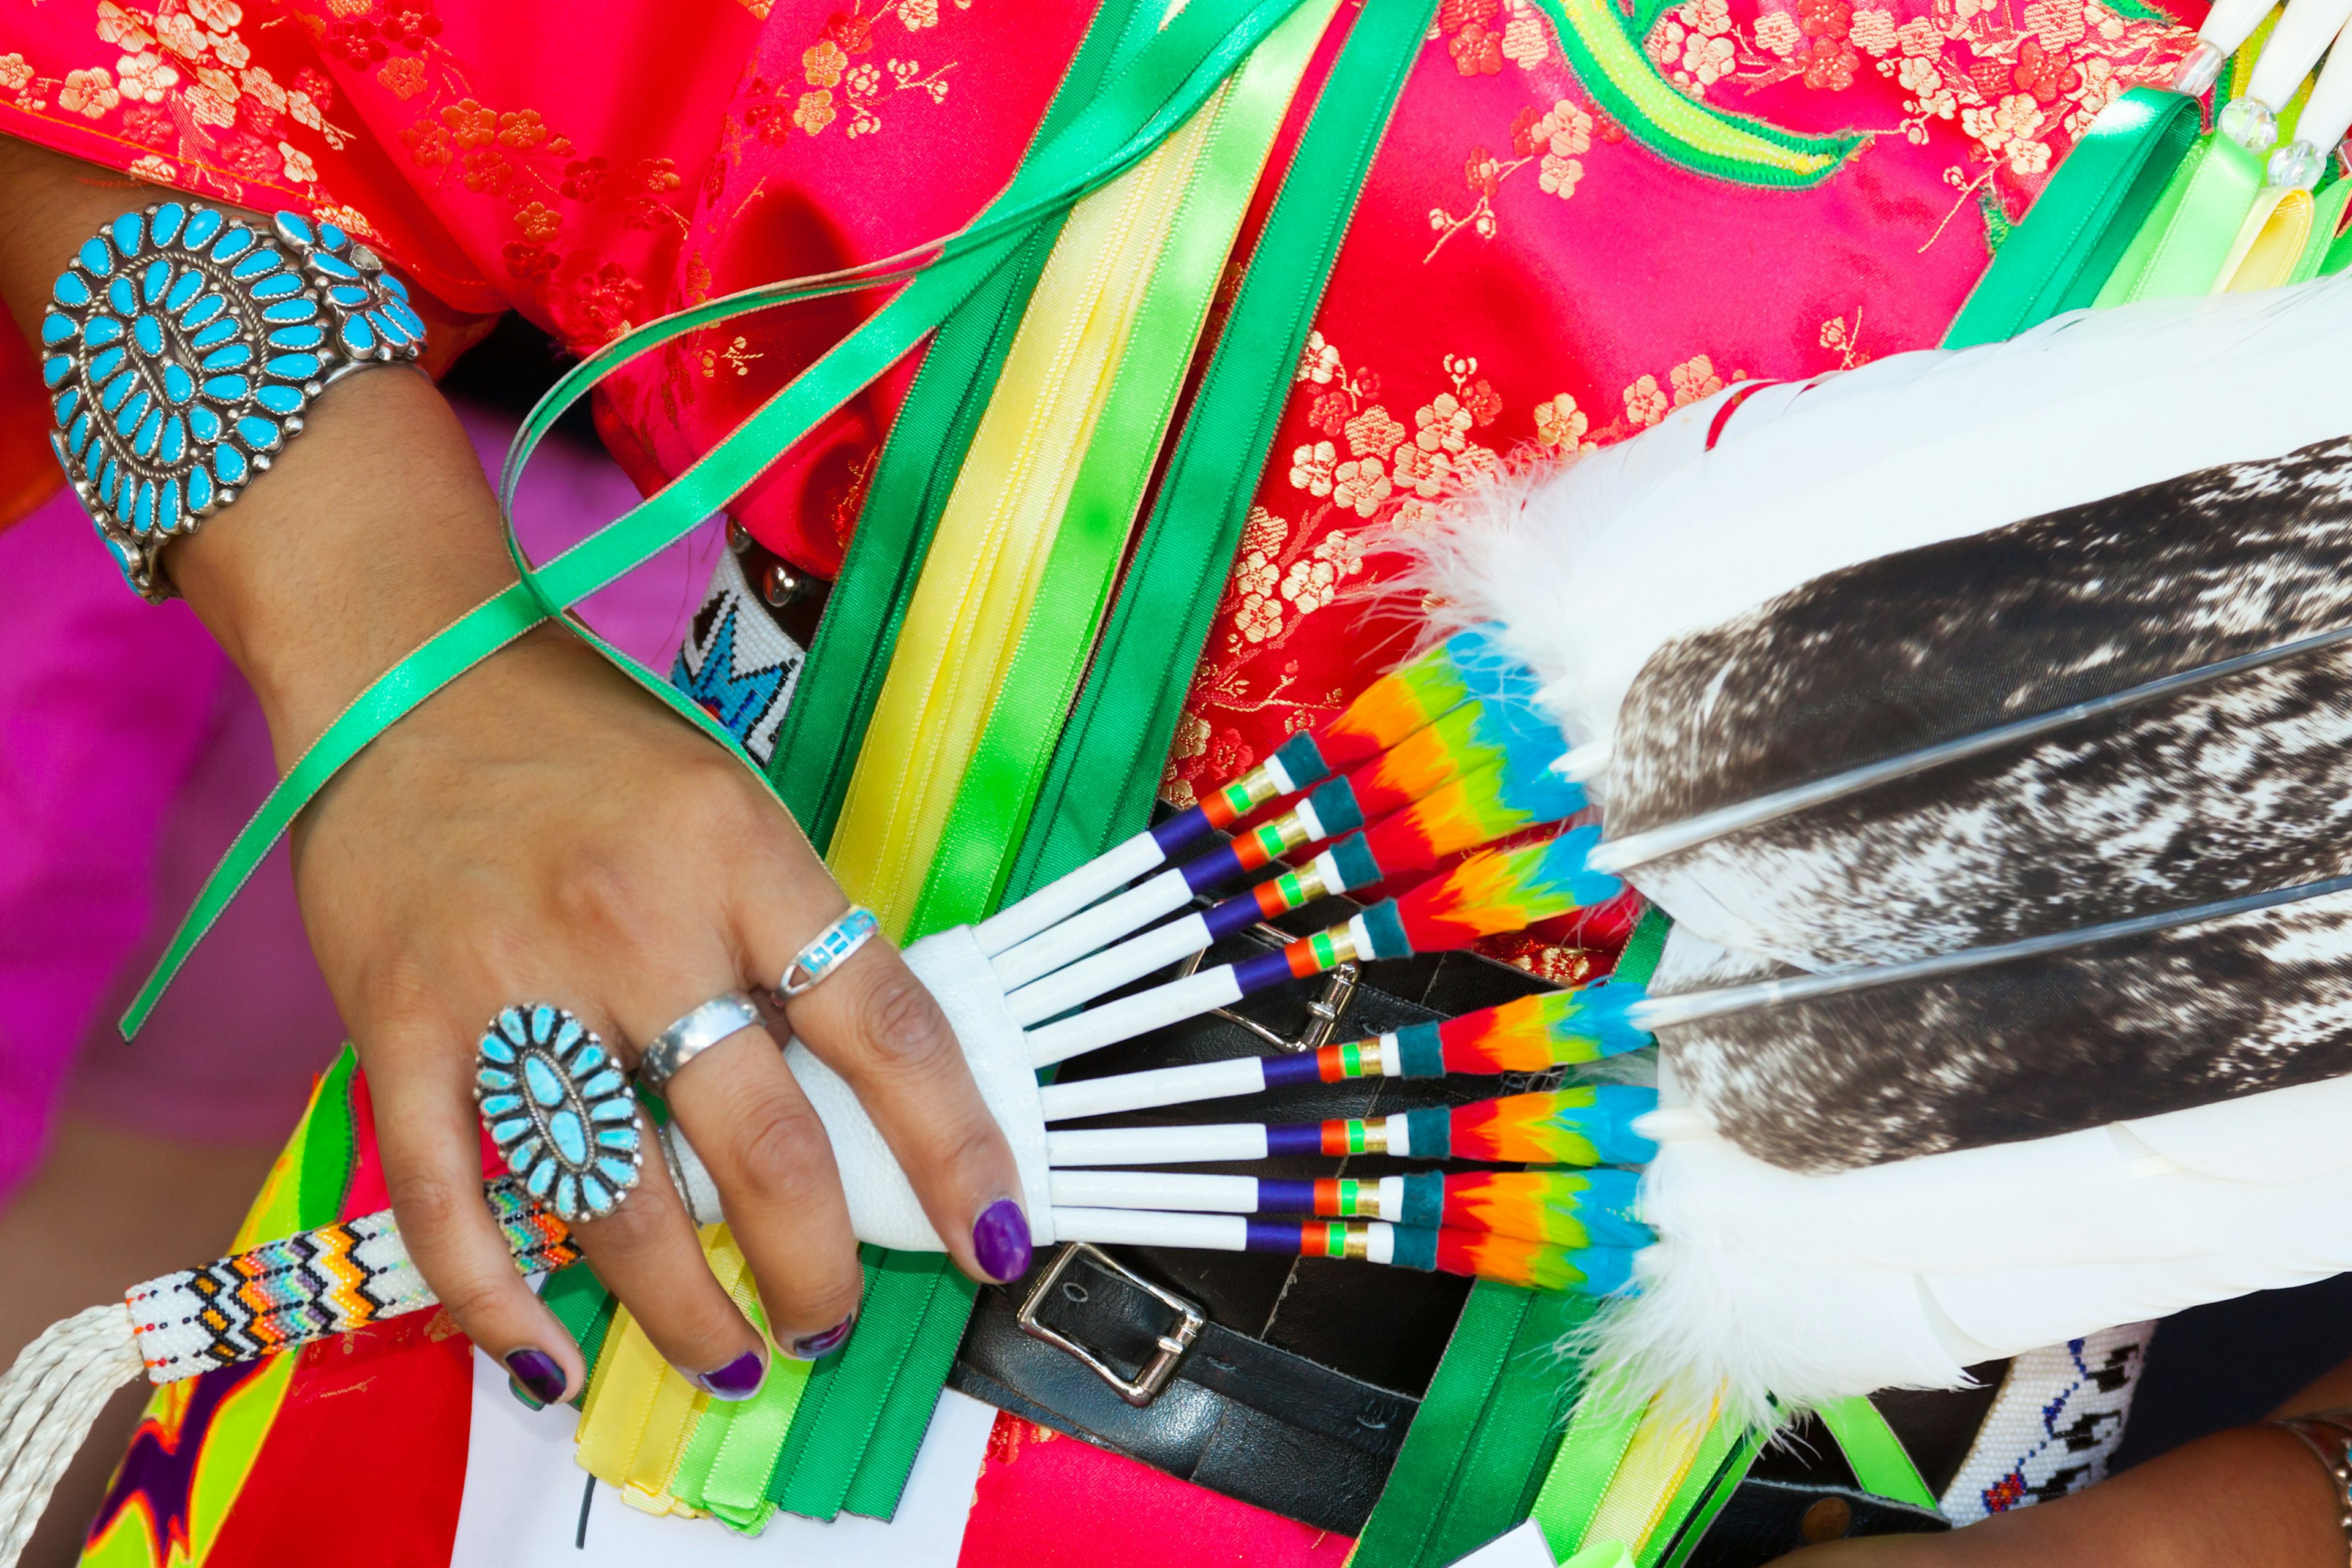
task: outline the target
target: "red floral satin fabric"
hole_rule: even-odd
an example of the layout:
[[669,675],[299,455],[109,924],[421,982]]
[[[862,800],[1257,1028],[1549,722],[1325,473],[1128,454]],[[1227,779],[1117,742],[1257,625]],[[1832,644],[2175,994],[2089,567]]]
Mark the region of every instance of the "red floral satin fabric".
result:
[[[1613,121],[1529,0],[1442,0],[1317,317],[1167,767],[1162,793],[1179,804],[1331,713],[1401,650],[1395,623],[1369,619],[1361,601],[1391,568],[1375,547],[1428,523],[1447,488],[1513,463],[1556,458],[1629,436],[1735,379],[1804,377],[1934,342],[2092,114],[2127,86],[2168,80],[2190,35],[2137,0],[1701,0],[1649,11],[1633,41],[1643,89],[1792,134],[1862,136],[1831,175],[1803,189],[1724,175]],[[581,353],[657,315],[744,287],[889,254],[955,229],[1011,174],[1088,19],[1076,0],[47,0],[0,14],[0,130],[195,195],[328,216],[394,256],[435,302],[448,342],[511,307]],[[1045,1542],[1083,1541],[1088,1563],[1336,1563],[1348,1545],[1007,1419],[979,1485],[966,1565],[1050,1562]],[[631,365],[598,395],[599,429],[643,488],[677,473],[875,304],[854,295],[701,331]],[[835,416],[730,509],[765,542],[824,575],[835,573],[908,364]],[[47,415],[19,370],[0,381],[0,424],[20,431]],[[1516,947],[1522,963],[1570,978],[1582,960],[1540,933]],[[0,498],[33,492],[17,444],[0,450]]]

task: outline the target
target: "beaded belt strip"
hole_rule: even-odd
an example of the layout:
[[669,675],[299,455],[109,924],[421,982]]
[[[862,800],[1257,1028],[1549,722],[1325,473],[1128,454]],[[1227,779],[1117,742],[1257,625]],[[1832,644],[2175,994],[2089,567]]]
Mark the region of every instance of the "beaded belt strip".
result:
[[[198,1268],[178,1271],[134,1287],[125,1297],[135,1327],[138,1350],[151,1381],[165,1384],[218,1366],[246,1361],[436,1304],[435,1297],[404,1248],[392,1212],[383,1211],[274,1241]],[[486,1184],[485,1194],[520,1269],[527,1276],[561,1268],[580,1257],[564,1223],[534,1204],[519,1181],[503,1177]]]
[[131,584],[151,600],[169,596],[156,563],[161,548],[230,502],[302,426],[306,405],[340,376],[372,364],[414,361],[421,353],[426,328],[379,258],[335,226],[280,211],[266,235],[203,205],[167,201],[121,216],[84,244],[53,287],[53,305],[41,321],[42,377],[53,398],[53,445],[75,489]]

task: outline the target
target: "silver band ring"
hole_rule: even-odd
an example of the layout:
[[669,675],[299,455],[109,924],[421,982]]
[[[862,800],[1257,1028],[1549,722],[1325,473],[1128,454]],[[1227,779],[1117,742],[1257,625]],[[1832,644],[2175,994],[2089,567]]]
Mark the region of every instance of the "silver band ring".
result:
[[800,951],[778,984],[776,994],[779,1003],[804,995],[878,932],[878,921],[871,910],[854,904]]
[[705,1002],[661,1031],[646,1047],[636,1069],[639,1081],[658,1094],[665,1092],[670,1080],[699,1054],[745,1028],[762,1021],[753,998],[742,992],[732,992]]

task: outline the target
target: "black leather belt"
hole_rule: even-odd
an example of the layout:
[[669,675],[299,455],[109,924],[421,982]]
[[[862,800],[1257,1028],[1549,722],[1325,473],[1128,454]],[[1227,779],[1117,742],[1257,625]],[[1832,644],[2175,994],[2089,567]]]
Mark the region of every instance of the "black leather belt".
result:
[[[1467,1280],[1337,1260],[1081,1246],[1045,1254],[1024,1280],[983,1291],[951,1377],[955,1387],[992,1404],[1223,1493],[1322,1529],[1355,1535],[1370,1515],[1467,1290]],[[1509,1000],[1545,986],[1521,971],[1461,954],[1345,970],[1071,1062],[1066,1077],[1091,1076],[1322,1045]],[[1377,1114],[1494,1093],[1494,1081],[1371,1079],[1276,1091],[1250,1100],[1246,1115],[1281,1121]],[[1322,1157],[1234,1167],[1255,1174],[1380,1176],[1404,1166],[1360,1156],[1339,1170]],[[1119,1116],[1123,1122],[1218,1121],[1234,1112],[1208,1105]],[[1212,956],[1220,961],[1279,941],[1274,931],[1233,938]],[[1318,930],[1348,912],[1334,900],[1297,921]]]
[[[982,1290],[950,1375],[951,1385],[992,1405],[1238,1500],[1336,1533],[1360,1535],[1384,1484],[1469,1288],[1467,1280],[1341,1260],[1079,1245],[1045,1252],[1024,1280]],[[1065,1077],[1086,1078],[1322,1045],[1496,1005],[1549,986],[1523,972],[1465,953],[1365,965],[1199,1017],[1066,1064]],[[1769,1452],[1711,1528],[1692,1568],[1749,1568],[1821,1536],[1834,1511],[1852,1534],[1938,1528],[1936,1516],[1860,1495],[1825,1438]],[[1140,1125],[1228,1118],[1290,1121],[1382,1114],[1529,1088],[1528,1079],[1362,1079],[1266,1091],[1239,1110],[1195,1105],[1128,1113],[1102,1122]],[[1895,1395],[1919,1407],[1885,1411],[1937,1487],[1956,1468],[1999,1377],[1979,1395]],[[1407,1167],[1382,1155],[1335,1163],[1318,1156],[1230,1167],[1235,1174],[1375,1178]],[[1284,920],[1303,933],[1343,918],[1349,906],[1330,900]],[[1221,963],[1271,945],[1282,932],[1228,938],[1209,957]],[[1954,1427],[1952,1444],[1929,1436],[1944,1424]]]
[[987,1289],[953,1371],[955,1387],[1045,1426],[1127,1455],[1184,1479],[1326,1530],[1350,1535],[1360,1532],[1391,1467],[1419,1401],[1357,1379],[1207,1320],[1197,1305],[1153,1285],[1089,1244],[1059,1248],[1015,1287]]

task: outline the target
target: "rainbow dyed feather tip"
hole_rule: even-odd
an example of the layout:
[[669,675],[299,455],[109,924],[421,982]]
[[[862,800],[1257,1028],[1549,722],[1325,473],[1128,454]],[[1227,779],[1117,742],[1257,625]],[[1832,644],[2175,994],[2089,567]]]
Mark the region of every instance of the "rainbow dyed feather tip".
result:
[[[1407,1116],[1444,1115],[1448,1121],[1449,1147],[1437,1155],[1515,1163],[1585,1166],[1645,1164],[1656,1155],[1656,1144],[1633,1131],[1632,1123],[1657,1108],[1656,1090],[1625,1084],[1578,1087],[1511,1096],[1464,1105],[1440,1113],[1409,1112]],[[1423,1157],[1421,1128],[1415,1125],[1412,1154]]]
[[1337,718],[1317,733],[1322,755],[1334,771],[1350,768],[1378,754],[1410,734],[1473,699],[1511,700],[1532,704],[1540,685],[1525,665],[1504,651],[1496,637],[1500,627],[1481,625],[1461,631],[1370,685]]
[[1535,1289],[1610,1297],[1626,1290],[1633,1281],[1633,1250],[1610,1247],[1570,1248],[1501,1235],[1448,1228],[1435,1232],[1437,1269]]
[[1578,827],[1541,844],[1474,856],[1395,900],[1397,914],[1412,951],[1425,952],[1460,947],[1481,937],[1517,930],[1612,899],[1624,886],[1617,877],[1588,868],[1588,858],[1601,833],[1597,826]]
[[1630,1021],[1629,1010],[1647,997],[1645,988],[1629,982],[1604,980],[1578,989],[1541,994],[1402,1033],[1426,1031],[1433,1037],[1444,1071],[1465,1073],[1535,1072],[1621,1055],[1651,1045],[1653,1037]]
[[1403,1178],[1409,1189],[1413,1181],[1433,1179],[1442,1184],[1441,1225],[1444,1227],[1514,1237],[1573,1249],[1591,1247],[1636,1249],[1655,1241],[1655,1234],[1638,1219],[1638,1173],[1631,1171],[1604,1168],[1581,1171],[1478,1172]]

